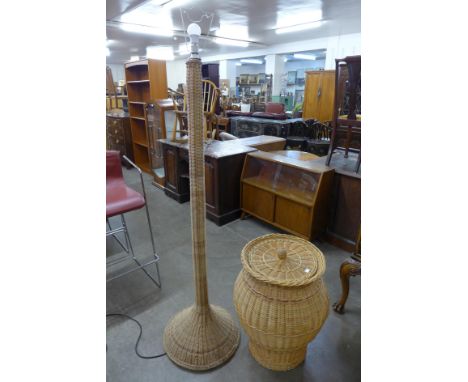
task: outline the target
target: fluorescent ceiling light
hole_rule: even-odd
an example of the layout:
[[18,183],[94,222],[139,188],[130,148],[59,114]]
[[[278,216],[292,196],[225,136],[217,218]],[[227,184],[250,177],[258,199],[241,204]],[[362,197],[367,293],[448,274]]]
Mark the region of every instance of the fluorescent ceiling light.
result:
[[275,30],[276,34],[279,34],[288,33],[306,30],[320,27],[323,23],[322,21],[317,21],[315,22],[307,23],[295,25],[287,27],[282,27]]
[[162,46],[150,46],[146,48],[146,54],[147,58],[154,59],[170,61],[168,60],[174,60],[174,56],[172,47]]
[[236,62],[235,65],[238,66],[242,66],[242,63],[240,62]]
[[129,32],[154,35],[172,37],[173,33],[172,29],[166,29],[147,26],[146,25],[130,24],[123,23],[122,25],[121,23],[121,29],[128,32]]
[[139,60],[139,56],[131,56],[130,59],[130,61],[138,61]]
[[246,41],[244,41],[232,39],[223,38],[219,37],[216,37],[212,40],[216,43],[222,45],[226,45],[242,47],[248,47],[249,45],[250,44]]
[[110,50],[107,46],[105,49],[106,49],[106,56],[110,56],[111,55]]
[[319,8],[318,10],[311,10],[307,11],[301,10],[288,11],[290,10],[282,11],[278,12],[277,17],[277,23],[275,28],[276,34],[295,32],[318,27],[322,25],[320,21],[322,20],[322,12]]
[[297,59],[312,60],[316,60],[317,57],[313,55],[303,54],[300,53],[296,53],[292,56]]
[[240,61],[243,63],[258,64],[262,64],[264,63],[263,60],[255,59],[241,59]]
[[246,20],[236,20],[238,24],[231,24],[221,20],[220,22],[220,26],[215,32],[216,37],[212,40],[216,43],[222,45],[228,45],[242,47],[249,47],[249,42],[245,40],[249,40],[248,31],[247,25],[242,25],[241,23],[246,23]]
[[284,59],[284,62],[287,62],[288,60],[288,58],[286,56]]

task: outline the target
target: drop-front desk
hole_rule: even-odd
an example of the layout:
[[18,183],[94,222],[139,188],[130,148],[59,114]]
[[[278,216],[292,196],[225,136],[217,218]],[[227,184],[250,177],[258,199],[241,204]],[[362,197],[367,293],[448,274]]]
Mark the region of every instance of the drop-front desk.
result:
[[[205,178],[206,200],[206,217],[220,226],[238,218],[241,214],[240,205],[240,178],[245,157],[247,153],[259,150],[268,151],[283,150],[286,142],[283,138],[264,135],[227,141],[213,141],[205,146]],[[188,143],[182,143],[165,139],[161,139],[163,150],[165,177],[165,194],[181,203],[190,200]]]

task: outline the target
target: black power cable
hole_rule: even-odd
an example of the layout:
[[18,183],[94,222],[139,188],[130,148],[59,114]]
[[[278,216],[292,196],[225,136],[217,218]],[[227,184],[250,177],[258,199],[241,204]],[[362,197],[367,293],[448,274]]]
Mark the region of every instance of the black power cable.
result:
[[[110,317],[114,316],[119,317],[124,317],[134,322],[138,325],[139,329],[139,335],[134,347],[136,355],[143,359],[152,359],[161,357],[167,354],[165,352],[163,353],[152,356],[147,356],[140,354],[138,350],[138,346],[142,336],[142,327],[139,321],[125,314],[117,313],[109,313],[111,314],[106,314],[106,317]],[[106,346],[106,352],[107,350],[107,344]]]

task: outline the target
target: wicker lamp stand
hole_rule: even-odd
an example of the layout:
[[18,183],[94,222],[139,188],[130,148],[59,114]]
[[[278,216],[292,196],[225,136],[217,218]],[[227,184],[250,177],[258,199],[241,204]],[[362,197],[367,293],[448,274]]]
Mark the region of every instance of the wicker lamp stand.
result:
[[190,24],[187,30],[191,41],[191,55],[186,64],[187,70],[186,80],[187,86],[187,112],[189,136],[189,162],[190,196],[192,238],[192,250],[194,273],[195,295],[195,303],[177,314],[170,320],[165,329],[164,336],[164,347],[167,354],[172,361],[182,367],[193,370],[207,370],[215,367],[225,362],[235,353],[240,341],[240,333],[229,313],[221,307],[210,305],[208,299],[205,246],[205,194],[204,161],[203,106],[201,71],[201,61],[198,55],[198,37],[201,32],[200,27],[196,24]]

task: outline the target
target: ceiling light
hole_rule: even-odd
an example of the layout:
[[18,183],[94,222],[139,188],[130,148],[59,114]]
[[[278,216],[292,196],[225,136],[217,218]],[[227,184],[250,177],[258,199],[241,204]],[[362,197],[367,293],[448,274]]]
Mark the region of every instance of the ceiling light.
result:
[[287,62],[288,60],[288,58],[286,56],[284,59],[284,62]]
[[132,24],[122,23],[121,25],[121,29],[128,32],[155,35],[172,37],[173,35],[173,31],[169,29],[166,29],[146,26],[144,25]]
[[246,41],[231,39],[224,38],[218,37],[216,37],[212,40],[216,43],[222,45],[226,45],[242,47],[248,47],[249,45],[250,44]]
[[259,64],[263,64],[263,60],[255,59],[242,59],[240,60],[242,63]]
[[138,61],[139,60],[139,56],[131,56],[130,59],[130,61]]
[[146,48],[146,54],[147,58],[153,59],[164,60],[174,60],[174,56],[172,47],[162,46],[150,46]]
[[238,66],[242,66],[242,63],[240,62],[236,62],[235,65]]
[[316,60],[317,57],[313,55],[304,54],[298,53],[296,53],[292,56],[297,59],[310,60]]
[[294,26],[282,27],[278,28],[274,31],[278,34],[288,33],[300,31],[308,29],[316,28],[320,27],[323,23],[322,21],[318,21],[314,22],[308,23],[293,25]]
[[105,49],[106,49],[106,56],[110,56],[111,55],[110,50],[107,46]]

